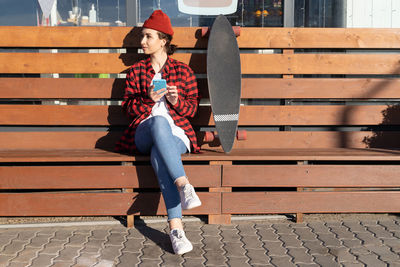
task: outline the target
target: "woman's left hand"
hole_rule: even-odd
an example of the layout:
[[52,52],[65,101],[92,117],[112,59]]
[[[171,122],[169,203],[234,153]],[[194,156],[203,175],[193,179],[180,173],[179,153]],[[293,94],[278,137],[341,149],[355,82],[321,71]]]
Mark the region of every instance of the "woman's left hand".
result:
[[168,86],[167,84],[167,89],[168,91],[166,95],[165,95],[167,99],[172,105],[176,105],[178,101],[178,91],[176,86]]

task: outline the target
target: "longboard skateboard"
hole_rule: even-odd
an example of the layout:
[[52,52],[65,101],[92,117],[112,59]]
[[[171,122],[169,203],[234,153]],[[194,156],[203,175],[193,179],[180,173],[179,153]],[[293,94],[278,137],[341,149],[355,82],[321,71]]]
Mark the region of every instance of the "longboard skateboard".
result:
[[234,30],[226,17],[220,14],[215,20],[211,28],[208,41],[207,58],[207,73],[208,87],[212,111],[216,129],[220,142],[225,153],[229,153],[232,149],[237,132],[240,106],[241,88],[241,75],[240,54]]

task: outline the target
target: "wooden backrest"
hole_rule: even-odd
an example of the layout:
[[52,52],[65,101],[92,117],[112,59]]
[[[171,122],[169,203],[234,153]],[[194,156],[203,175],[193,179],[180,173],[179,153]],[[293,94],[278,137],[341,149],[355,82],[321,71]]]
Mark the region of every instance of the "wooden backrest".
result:
[[[395,105],[400,97],[400,53],[399,29],[242,28],[238,41],[241,50],[242,78],[242,103],[239,123],[240,129],[247,129],[247,140],[236,142],[234,148],[278,148],[377,147],[396,148],[400,147],[399,137],[400,109]],[[128,123],[119,105],[123,92],[124,82],[123,73],[143,55],[138,53],[140,28],[114,27],[1,27],[0,54],[0,102],[0,148],[6,149],[69,148],[77,149],[94,148],[111,149]],[[201,132],[214,129],[210,108],[207,104],[206,57],[207,37],[201,37],[201,28],[175,28],[174,42],[180,49],[173,57],[188,64],[196,73],[202,100],[198,115],[192,122],[198,132],[202,148],[218,147],[218,143],[203,143]],[[52,75],[60,78],[44,78]]]

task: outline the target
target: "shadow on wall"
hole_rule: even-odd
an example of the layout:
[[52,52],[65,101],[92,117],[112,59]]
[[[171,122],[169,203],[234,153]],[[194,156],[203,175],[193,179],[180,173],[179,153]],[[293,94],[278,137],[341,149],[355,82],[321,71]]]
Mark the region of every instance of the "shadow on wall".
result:
[[[364,137],[363,142],[369,148],[400,148],[400,131],[373,131],[372,136]],[[382,123],[379,125],[385,126],[396,125],[400,125],[400,105],[390,105],[387,109],[382,111],[383,119]]]

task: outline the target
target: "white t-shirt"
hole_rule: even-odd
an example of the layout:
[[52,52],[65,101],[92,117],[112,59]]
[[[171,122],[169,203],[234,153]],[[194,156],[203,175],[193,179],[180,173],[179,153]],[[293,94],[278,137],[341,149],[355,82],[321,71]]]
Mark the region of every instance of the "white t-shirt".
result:
[[[181,139],[184,143],[188,150],[189,153],[190,151],[190,141],[183,129],[175,125],[175,124],[171,116],[170,116],[165,96],[163,96],[160,100],[156,102],[152,109],[152,111],[150,115],[145,119],[140,123],[142,123],[152,117],[157,116],[162,116],[166,118],[167,119],[172,130],[173,135],[176,136]],[[153,84],[153,80],[162,78],[161,73],[157,73],[153,78],[151,85]]]

